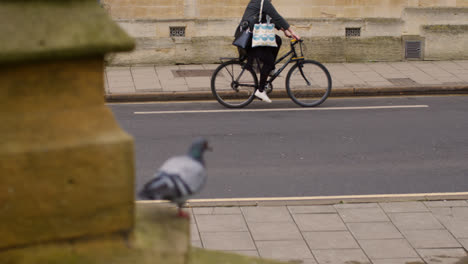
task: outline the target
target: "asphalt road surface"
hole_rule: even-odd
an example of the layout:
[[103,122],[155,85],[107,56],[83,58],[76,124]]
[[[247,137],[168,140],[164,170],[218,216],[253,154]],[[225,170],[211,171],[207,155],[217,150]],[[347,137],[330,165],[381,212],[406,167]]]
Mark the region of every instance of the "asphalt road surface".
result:
[[442,192],[459,192],[468,190],[468,96],[446,96],[422,97],[378,97],[329,99],[318,108],[299,108],[289,100],[276,100],[271,104],[256,101],[243,110],[229,110],[214,102],[123,104],[109,104],[122,128],[135,138],[136,160],[136,189],[153,176],[158,167],[170,156],[185,153],[192,139],[199,136],[207,137],[215,151],[206,154],[209,179],[205,189],[195,198],[267,197],[417,193]]

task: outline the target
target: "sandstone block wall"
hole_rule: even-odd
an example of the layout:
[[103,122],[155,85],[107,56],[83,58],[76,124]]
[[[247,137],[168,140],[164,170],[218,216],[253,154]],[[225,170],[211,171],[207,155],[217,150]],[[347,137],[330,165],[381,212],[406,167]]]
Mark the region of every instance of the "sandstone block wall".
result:
[[[468,0],[290,0],[273,0],[276,8],[290,23],[301,36],[314,45],[313,49],[309,49],[306,55],[326,62],[400,60],[404,59],[404,40],[415,36],[415,39],[424,40],[423,54],[427,55],[426,59],[468,59],[467,33],[463,31],[468,23]],[[219,57],[236,56],[236,51],[231,45],[234,31],[249,0],[102,0],[104,7],[115,21],[131,35],[137,39],[137,48],[134,52],[111,57],[107,60],[112,64],[139,64],[210,63],[217,62]],[[449,34],[424,30],[424,27],[433,25],[457,25],[459,29]],[[185,27],[185,37],[170,37],[170,27]],[[346,38],[346,28],[361,28],[361,36],[353,39]],[[368,50],[345,47],[352,43]],[[444,46],[446,42],[452,42],[446,47],[452,51],[447,52]]]

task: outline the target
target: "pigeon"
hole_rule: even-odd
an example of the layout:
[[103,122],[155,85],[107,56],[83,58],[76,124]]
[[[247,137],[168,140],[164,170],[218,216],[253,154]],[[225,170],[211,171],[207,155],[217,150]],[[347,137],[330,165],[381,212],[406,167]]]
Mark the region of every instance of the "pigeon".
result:
[[178,216],[186,218],[190,217],[181,208],[188,198],[202,189],[206,181],[206,173],[203,155],[206,150],[211,150],[207,140],[203,138],[198,138],[193,142],[186,155],[177,156],[169,158],[159,169],[151,180],[145,184],[139,193],[139,197],[143,199],[158,200],[169,200],[178,206]]

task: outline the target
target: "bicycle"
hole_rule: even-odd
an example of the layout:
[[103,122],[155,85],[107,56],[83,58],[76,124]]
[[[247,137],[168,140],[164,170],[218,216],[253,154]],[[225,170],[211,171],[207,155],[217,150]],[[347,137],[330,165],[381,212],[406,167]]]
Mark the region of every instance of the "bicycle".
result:
[[[320,105],[327,99],[331,92],[332,84],[332,79],[326,67],[319,62],[312,60],[305,60],[303,54],[303,41],[292,39],[290,43],[290,51],[275,61],[275,66],[289,56],[291,57],[284,64],[284,65],[272,74],[267,81],[266,93],[270,93],[274,90],[272,83],[290,63],[295,63],[288,72],[286,79],[286,91],[288,96],[297,104],[303,107],[312,107]],[[236,58],[221,58],[221,65],[216,68],[211,78],[211,87],[212,93],[218,102],[228,108],[241,108],[246,106],[252,102],[255,98],[254,94],[258,86],[258,80],[257,75],[251,67],[246,67],[246,63]],[[295,47],[299,43],[300,55],[299,57]],[[228,59],[228,61],[222,61]]]

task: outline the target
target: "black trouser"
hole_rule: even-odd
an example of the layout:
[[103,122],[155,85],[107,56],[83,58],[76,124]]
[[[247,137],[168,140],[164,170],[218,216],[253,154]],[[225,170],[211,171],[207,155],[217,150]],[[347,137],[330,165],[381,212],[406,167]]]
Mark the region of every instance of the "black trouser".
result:
[[260,77],[258,90],[262,93],[267,82],[268,77],[270,73],[275,67],[275,63],[279,50],[281,46],[282,42],[281,38],[276,34],[276,42],[278,47],[265,47],[249,48],[244,50],[239,48],[239,57],[242,61],[247,55],[247,63],[249,67],[253,68],[253,65],[258,65],[260,73]]
[[255,59],[259,66],[262,65],[260,69],[260,77],[258,90],[262,93],[264,89],[268,78],[270,73],[275,67],[275,62],[281,46],[282,42],[281,38],[276,34],[276,42],[278,47],[265,47],[251,48],[250,51],[248,49],[248,63],[252,66]]

